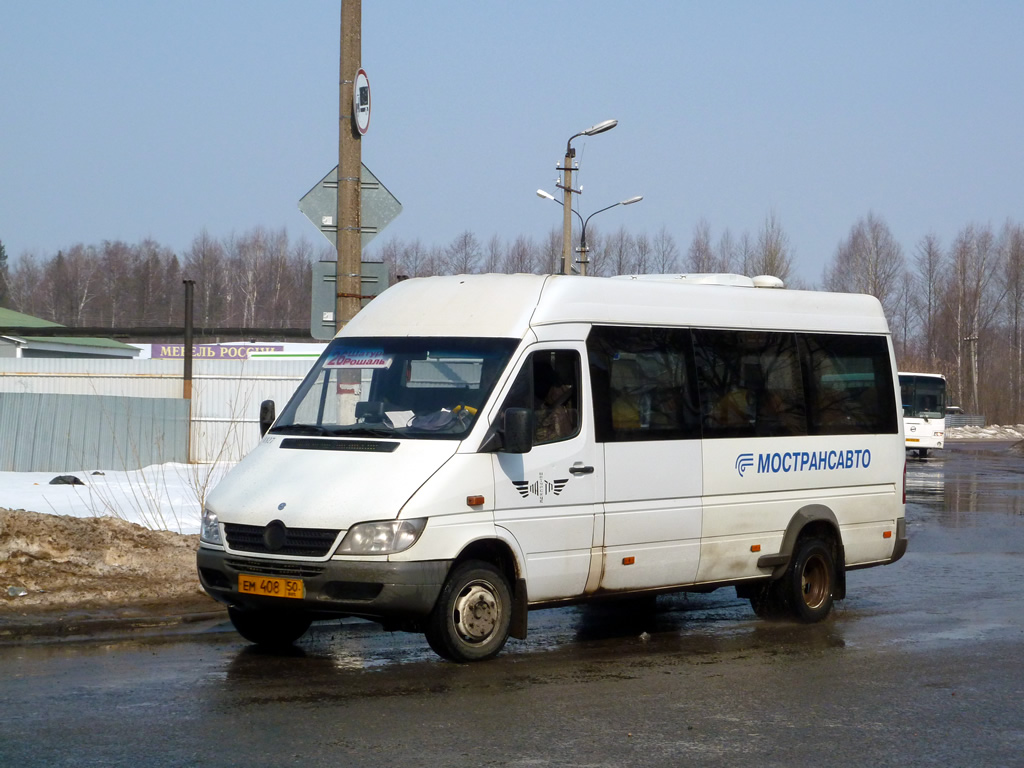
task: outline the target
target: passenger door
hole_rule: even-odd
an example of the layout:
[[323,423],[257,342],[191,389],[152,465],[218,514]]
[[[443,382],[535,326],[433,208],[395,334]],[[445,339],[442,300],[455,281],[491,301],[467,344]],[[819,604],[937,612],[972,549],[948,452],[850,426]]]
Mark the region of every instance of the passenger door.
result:
[[536,601],[571,597],[583,594],[590,569],[596,511],[603,485],[603,467],[594,444],[592,419],[589,413],[590,398],[583,395],[589,382],[582,363],[583,344],[538,344],[525,359],[496,416],[500,424],[504,409],[527,407],[535,410],[535,444],[526,454],[494,453],[493,460],[496,498],[495,523],[509,530],[525,553],[529,600]]
[[596,439],[604,454],[605,476],[605,498],[602,535],[603,563],[599,581],[594,579],[589,587],[612,591],[681,585],[695,582],[699,563],[702,528],[702,448],[689,331],[676,329],[597,327],[592,330],[587,342],[594,401]]

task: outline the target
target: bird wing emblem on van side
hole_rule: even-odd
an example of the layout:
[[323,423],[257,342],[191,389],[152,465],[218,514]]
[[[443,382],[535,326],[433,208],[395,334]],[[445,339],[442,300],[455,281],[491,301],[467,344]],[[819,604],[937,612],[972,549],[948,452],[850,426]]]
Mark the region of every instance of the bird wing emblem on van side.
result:
[[569,482],[568,478],[553,481],[545,480],[542,473],[535,481],[523,480],[515,480],[511,481],[513,485],[519,493],[524,499],[528,498],[531,494],[537,496],[540,502],[543,503],[546,497],[550,495],[559,496]]

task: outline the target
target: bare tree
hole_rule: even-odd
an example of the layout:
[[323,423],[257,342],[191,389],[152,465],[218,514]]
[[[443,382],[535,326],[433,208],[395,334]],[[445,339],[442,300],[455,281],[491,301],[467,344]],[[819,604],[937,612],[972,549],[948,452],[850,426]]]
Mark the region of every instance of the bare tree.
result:
[[552,227],[542,241],[538,251],[538,267],[541,273],[548,274],[558,273],[561,269],[562,247],[562,230],[558,227]]
[[890,318],[895,313],[905,267],[902,251],[885,222],[870,211],[866,217],[861,219],[852,227],[849,235],[838,247],[832,262],[825,272],[824,283],[827,290],[869,294],[878,298]]
[[537,263],[537,249],[531,238],[520,234],[506,251],[501,270],[506,273],[532,273],[536,271]]
[[56,257],[44,267],[44,276],[49,292],[47,307],[49,319],[62,324],[72,326],[79,326],[87,324],[87,310],[97,294],[98,261],[95,248],[81,244],[74,244],[67,252],[59,251]]
[[124,290],[124,278],[129,274],[134,257],[132,248],[128,244],[121,241],[104,241],[100,249],[100,290],[103,296],[97,319],[97,324],[113,327],[129,325],[134,318],[129,291]]
[[918,324],[923,336],[921,340],[923,361],[927,371],[937,370],[937,329],[941,307],[940,296],[944,274],[944,266],[945,258],[938,239],[934,234],[928,234],[919,242],[915,259],[916,272],[913,287],[913,307]]
[[693,235],[684,264],[685,271],[692,273],[708,273],[717,271],[715,255],[712,250],[711,241],[710,227],[706,219],[701,218],[695,226]]
[[634,237],[633,245],[635,260],[635,270],[637,274],[646,274],[650,272],[652,268],[654,257],[654,252],[650,240],[646,234],[642,233]]
[[652,243],[653,257],[653,267],[657,273],[666,274],[678,271],[679,255],[679,250],[673,237],[663,225],[654,238]]
[[620,228],[606,237],[604,245],[604,255],[607,266],[611,274],[622,275],[635,273],[633,249],[633,238],[624,227]]
[[753,275],[763,274],[775,276],[786,282],[789,278],[792,268],[792,254],[788,236],[784,231],[774,211],[767,216],[763,227],[758,236],[751,266]]
[[958,399],[976,413],[980,407],[979,376],[982,363],[980,356],[981,345],[986,342],[991,323],[997,312],[1002,297],[994,293],[998,254],[994,246],[994,238],[990,229],[968,224],[956,237],[950,252],[951,272],[945,299],[945,310],[948,320],[944,337],[951,349],[954,366],[953,377],[953,389]]
[[1019,423],[1024,416],[1024,402],[1021,397],[1024,386],[1024,227],[1007,222],[1001,236],[1001,248],[1003,252],[1003,287],[1005,298],[1006,321],[1010,332],[1010,368],[1005,387],[1009,391],[1012,418],[1014,423]]
[[455,274],[468,274],[477,271],[481,255],[480,245],[475,235],[467,229],[456,237],[448,247],[446,253],[446,271]]
[[495,233],[489,240],[487,246],[484,256],[483,272],[488,273],[496,273],[500,271],[504,258],[504,247],[502,241]]
[[43,278],[43,269],[37,261],[36,255],[30,252],[25,252],[18,257],[10,268],[7,280],[6,304],[17,311],[27,314],[39,315],[44,302],[43,295],[43,290],[46,284]]
[[741,274],[752,277],[759,273],[755,272],[754,268],[755,260],[755,245],[749,233],[744,231],[737,246],[736,252]]
[[718,243],[715,249],[715,271],[722,273],[731,273],[735,271],[737,262],[737,246],[729,229],[727,227],[719,238]]

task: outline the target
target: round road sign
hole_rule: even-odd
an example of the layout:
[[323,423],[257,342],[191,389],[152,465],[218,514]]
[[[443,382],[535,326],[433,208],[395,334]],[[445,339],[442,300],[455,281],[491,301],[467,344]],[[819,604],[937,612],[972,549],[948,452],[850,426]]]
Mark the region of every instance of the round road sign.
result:
[[353,113],[357,130],[362,136],[367,133],[370,120],[370,89],[366,72],[361,67],[355,75],[353,93]]

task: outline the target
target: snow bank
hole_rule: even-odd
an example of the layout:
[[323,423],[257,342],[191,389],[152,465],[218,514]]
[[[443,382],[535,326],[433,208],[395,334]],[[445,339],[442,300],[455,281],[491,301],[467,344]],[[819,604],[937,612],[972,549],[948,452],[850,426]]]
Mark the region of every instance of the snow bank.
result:
[[947,440],[968,439],[983,439],[1016,440],[1024,439],[1024,423],[1012,426],[1003,426],[993,425],[981,427],[974,426],[952,427],[946,429],[946,436]]
[[[233,464],[195,465],[168,463],[131,471],[73,471],[64,473],[42,472],[0,472],[0,508],[69,516],[78,518],[111,517],[138,524],[153,530],[164,530],[186,534],[198,534],[200,525],[203,499]],[[51,480],[62,475],[77,478],[82,484],[51,484]]]

